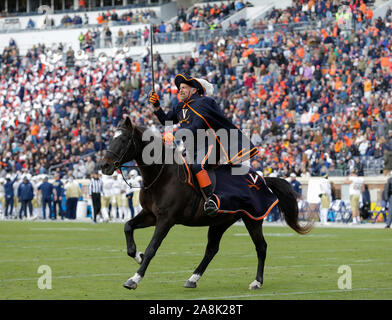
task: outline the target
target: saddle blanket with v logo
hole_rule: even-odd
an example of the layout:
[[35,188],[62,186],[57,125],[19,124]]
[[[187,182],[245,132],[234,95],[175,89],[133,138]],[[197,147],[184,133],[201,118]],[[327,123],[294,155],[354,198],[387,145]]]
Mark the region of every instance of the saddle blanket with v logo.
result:
[[219,209],[218,213],[234,214],[235,213],[242,212],[254,220],[259,220],[264,219],[273,208],[277,205],[279,201],[277,197],[270,189],[267,185],[263,177],[259,175],[256,171],[250,169],[248,173],[244,175],[233,175],[230,166],[221,166],[215,170],[216,178],[216,185],[214,193],[217,199],[217,202]]
[[[277,197],[270,189],[267,185],[263,177],[250,168],[248,173],[244,175],[236,175],[232,174],[233,167],[229,165],[222,165],[214,170],[215,176],[213,180],[214,191],[214,195],[219,209],[218,213],[234,214],[242,212],[252,219],[256,220],[260,220],[265,218],[273,208],[277,205],[279,201]],[[184,161],[185,171],[187,174],[187,183],[197,191],[199,187],[193,183],[198,180],[190,176],[189,165]]]

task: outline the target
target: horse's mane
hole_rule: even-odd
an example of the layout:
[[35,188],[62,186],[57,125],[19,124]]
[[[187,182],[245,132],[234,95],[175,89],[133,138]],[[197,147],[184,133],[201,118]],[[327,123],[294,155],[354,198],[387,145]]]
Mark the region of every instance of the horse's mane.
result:
[[[156,130],[152,130],[150,131],[154,133],[154,138],[159,140],[162,144],[164,149],[168,149],[172,151],[174,154],[178,154],[180,156],[182,155],[182,151],[180,149],[177,145],[171,146],[167,145],[164,141],[161,133],[158,129]],[[135,123],[132,123],[132,126],[133,130],[137,131],[141,136],[143,135],[145,131],[150,130],[151,128],[147,126],[136,125]],[[122,119],[118,124],[117,128],[123,128],[121,129],[129,130],[130,128],[126,126],[125,122],[126,120],[127,119]]]
[[[144,126],[137,125],[134,123],[132,123],[132,128],[142,134],[147,130],[149,129],[148,127]],[[121,119],[118,124],[117,127],[117,128],[121,128],[127,130],[131,129],[125,124],[126,120],[127,119]],[[159,138],[158,134],[157,137]]]

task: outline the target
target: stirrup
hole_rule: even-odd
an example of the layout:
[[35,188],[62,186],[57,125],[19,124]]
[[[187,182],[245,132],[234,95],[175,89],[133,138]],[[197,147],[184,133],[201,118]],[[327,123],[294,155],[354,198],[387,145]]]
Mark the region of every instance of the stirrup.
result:
[[215,217],[218,213],[218,207],[215,201],[213,201],[210,197],[204,204],[204,210],[205,214],[211,217]]

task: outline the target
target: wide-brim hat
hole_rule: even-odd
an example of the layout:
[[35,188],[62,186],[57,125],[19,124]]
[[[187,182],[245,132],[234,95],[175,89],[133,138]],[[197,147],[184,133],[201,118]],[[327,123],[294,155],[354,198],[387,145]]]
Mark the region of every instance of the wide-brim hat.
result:
[[184,83],[194,88],[196,88],[198,93],[202,95],[205,93],[205,90],[203,86],[197,79],[193,78],[188,78],[182,74],[178,74],[175,78],[175,84],[179,90],[180,88],[181,83]]

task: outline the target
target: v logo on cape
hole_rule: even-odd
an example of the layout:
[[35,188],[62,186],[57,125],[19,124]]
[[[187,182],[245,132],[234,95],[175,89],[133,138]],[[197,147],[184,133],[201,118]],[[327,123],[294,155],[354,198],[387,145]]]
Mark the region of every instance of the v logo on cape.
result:
[[258,185],[257,183],[260,177],[256,172],[256,174],[248,173],[249,178],[250,176],[251,182],[249,179],[245,179],[251,184],[248,185],[250,189],[251,188],[256,188],[258,191],[261,187],[259,183]]
[[252,173],[247,174],[250,176],[254,184],[256,184],[257,181],[259,177],[258,173],[257,175],[256,173],[253,177]]
[[189,123],[189,121],[188,120],[190,116],[188,115],[187,117],[187,114],[189,110],[190,109],[184,109],[186,108],[182,109],[182,120],[181,118],[180,123],[184,122]]

